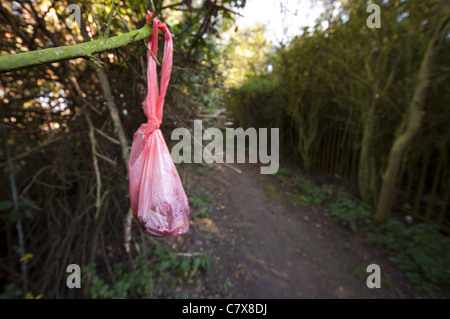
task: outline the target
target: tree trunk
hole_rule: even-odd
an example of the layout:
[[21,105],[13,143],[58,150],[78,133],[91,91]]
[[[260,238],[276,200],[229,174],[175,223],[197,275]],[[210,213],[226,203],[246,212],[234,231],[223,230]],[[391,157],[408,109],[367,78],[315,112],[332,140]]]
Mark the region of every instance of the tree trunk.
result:
[[373,166],[371,154],[373,133],[375,125],[375,118],[376,101],[372,100],[369,111],[365,120],[364,130],[361,144],[361,148],[359,161],[358,174],[358,183],[360,195],[364,202],[368,203],[373,204],[375,195],[371,185],[370,181],[373,177]]
[[439,44],[439,38],[445,36],[448,31],[449,13],[449,9],[444,5],[448,1],[441,1],[442,8],[445,15],[440,19],[436,29],[432,36],[422,60],[419,72],[415,91],[407,112],[400,127],[404,128],[397,137],[391,149],[386,169],[383,175],[383,181],[377,207],[377,218],[379,222],[386,222],[393,205],[393,199],[394,189],[398,177],[401,162],[407,148],[419,130],[421,126],[422,117],[424,113],[424,105],[427,91],[431,78],[433,69],[436,63],[437,59]]

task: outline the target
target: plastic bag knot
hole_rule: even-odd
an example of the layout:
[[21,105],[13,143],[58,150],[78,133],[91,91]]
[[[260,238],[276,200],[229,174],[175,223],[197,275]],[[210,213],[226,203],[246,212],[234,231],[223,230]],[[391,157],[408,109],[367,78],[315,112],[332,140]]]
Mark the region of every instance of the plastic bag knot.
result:
[[152,115],[153,116],[148,117],[148,122],[143,124],[144,133],[145,135],[149,135],[153,133],[155,130],[159,129],[161,122],[156,117]]

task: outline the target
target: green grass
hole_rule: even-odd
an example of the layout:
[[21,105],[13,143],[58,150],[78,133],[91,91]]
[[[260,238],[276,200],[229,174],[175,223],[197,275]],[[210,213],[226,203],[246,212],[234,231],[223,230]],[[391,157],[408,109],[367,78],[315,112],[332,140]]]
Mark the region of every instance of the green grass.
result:
[[267,196],[275,198],[281,198],[282,194],[276,187],[276,186],[269,184],[265,184],[264,187],[266,191]]

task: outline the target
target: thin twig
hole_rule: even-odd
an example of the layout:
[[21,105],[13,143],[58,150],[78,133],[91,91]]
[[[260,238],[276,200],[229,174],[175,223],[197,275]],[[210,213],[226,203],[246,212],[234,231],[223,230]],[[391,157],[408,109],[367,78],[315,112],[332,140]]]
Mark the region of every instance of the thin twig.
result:
[[90,54],[89,59],[97,68],[97,72],[98,70],[103,68],[103,66],[101,65],[103,62],[94,56]]
[[152,0],[147,0],[148,4],[149,7],[151,12],[155,12],[155,7]]
[[95,152],[95,155],[99,157],[112,164],[113,165],[117,165],[117,163],[109,158],[105,156],[100,154],[101,153]]
[[88,125],[89,131],[89,137],[91,144],[91,148],[92,158],[96,179],[96,205],[95,203],[96,211],[98,212],[101,206],[101,200],[102,202],[101,195],[101,178],[99,169],[98,164],[96,146],[97,143],[95,137],[94,130],[94,126],[91,119],[89,114],[86,108],[85,108],[83,113],[84,113],[86,121]]
[[98,35],[101,36],[103,36],[101,29],[97,21],[93,12],[91,12],[91,15],[96,26]]
[[193,253],[177,253],[178,256],[187,257],[193,257],[198,256],[202,254],[201,252],[197,252]]
[[220,5],[216,5],[217,8],[222,9],[229,12],[239,16],[242,17],[243,17],[243,15],[237,12],[225,7],[225,6]]
[[123,17],[120,13],[119,9],[116,9],[116,12],[120,18],[125,27],[128,33],[130,30],[127,23]]
[[[4,145],[8,161],[8,165],[10,181],[14,206],[14,210],[18,210],[18,198],[13,165],[12,165],[10,148],[9,147],[7,133],[6,128],[3,128],[3,133]],[[24,235],[21,218],[19,219],[16,224],[17,231],[19,236],[19,251],[20,257],[24,257],[26,254],[24,239]],[[23,279],[23,294],[26,294],[28,291],[28,276],[27,263],[21,260],[21,267]],[[2,118],[5,117],[3,104],[2,103],[1,112]]]
[[150,48],[148,47],[147,40],[144,40],[144,44],[147,49],[148,50],[150,54],[153,58],[159,67],[160,65],[161,67],[161,64]]
[[105,30],[103,36],[104,38],[108,38],[109,36],[110,29],[112,20],[114,16],[116,9],[115,1],[113,0],[112,2],[112,6],[111,10],[107,19],[107,21],[105,25]]
[[123,227],[124,225],[124,243],[125,249],[131,260],[132,260],[130,253],[131,253],[130,243],[131,241],[131,229],[132,217],[133,217],[131,208],[129,208],[128,212],[125,217]]
[[243,173],[242,172],[242,171],[235,167],[229,164],[224,162],[225,163],[213,163],[213,165],[217,165],[218,166],[223,165],[233,170],[239,174]]
[[102,136],[111,142],[115,144],[120,145],[120,142],[116,139],[115,139],[112,137],[108,135],[98,128],[95,128],[95,131]]

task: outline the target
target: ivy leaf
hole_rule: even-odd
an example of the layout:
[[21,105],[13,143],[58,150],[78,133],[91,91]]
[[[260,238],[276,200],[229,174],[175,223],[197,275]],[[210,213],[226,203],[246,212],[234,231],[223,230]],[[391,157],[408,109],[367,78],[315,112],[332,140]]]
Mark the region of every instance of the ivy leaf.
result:
[[9,209],[13,206],[13,202],[11,201],[0,201],[0,211],[8,210]]
[[29,219],[32,219],[33,218],[33,214],[31,210],[30,209],[26,209],[24,212],[25,217]]
[[22,214],[19,208],[14,208],[11,212],[9,216],[9,219],[13,222],[15,223],[19,221],[20,220],[22,216],[21,216]]

